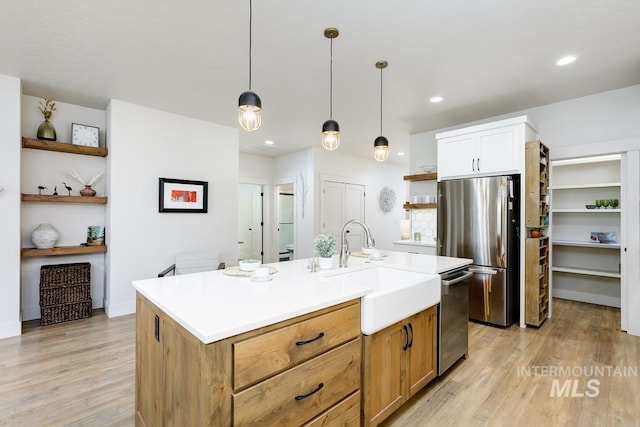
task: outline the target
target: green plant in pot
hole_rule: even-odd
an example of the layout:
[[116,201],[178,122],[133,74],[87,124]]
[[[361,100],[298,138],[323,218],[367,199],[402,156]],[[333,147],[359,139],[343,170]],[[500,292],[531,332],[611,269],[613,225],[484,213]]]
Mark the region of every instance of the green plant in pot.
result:
[[331,269],[333,265],[333,261],[331,257],[337,252],[337,245],[335,237],[332,235],[326,235],[320,234],[314,238],[314,253],[321,258],[319,258],[319,264],[320,268],[325,269]]
[[50,99],[45,99],[40,102],[39,108],[44,117],[44,121],[39,125],[37,132],[37,139],[44,140],[52,141],[56,141],[57,137],[55,129],[49,120],[56,109],[55,103]]

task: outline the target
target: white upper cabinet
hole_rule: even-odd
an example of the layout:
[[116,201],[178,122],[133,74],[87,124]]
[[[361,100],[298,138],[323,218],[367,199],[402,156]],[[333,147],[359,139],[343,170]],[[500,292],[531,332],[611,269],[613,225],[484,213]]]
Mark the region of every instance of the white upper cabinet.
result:
[[524,152],[525,142],[536,139],[536,131],[527,121],[527,115],[501,121],[435,134],[438,142],[438,180],[478,176],[487,176],[501,174],[522,173],[524,168]]

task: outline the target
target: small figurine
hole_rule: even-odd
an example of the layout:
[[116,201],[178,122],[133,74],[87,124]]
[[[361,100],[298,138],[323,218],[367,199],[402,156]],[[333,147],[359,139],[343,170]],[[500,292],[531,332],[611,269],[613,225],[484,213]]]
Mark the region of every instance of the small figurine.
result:
[[53,196],[58,195],[57,190],[57,186],[54,186],[54,190],[53,195],[55,195]]
[[47,187],[40,185],[37,186],[37,187],[39,191],[39,195],[41,195],[41,191],[47,189]]
[[72,187],[68,186],[65,182],[62,182],[64,185],[69,194],[69,196],[71,195]]

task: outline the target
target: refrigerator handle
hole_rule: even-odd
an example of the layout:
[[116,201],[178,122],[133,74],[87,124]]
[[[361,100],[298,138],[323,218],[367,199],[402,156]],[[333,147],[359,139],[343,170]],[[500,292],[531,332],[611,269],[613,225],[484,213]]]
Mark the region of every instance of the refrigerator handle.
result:
[[497,270],[491,269],[485,269],[473,268],[469,268],[468,271],[472,273],[477,273],[484,274],[495,275],[499,272]]
[[452,280],[442,280],[441,283],[442,285],[447,286],[453,285],[457,283],[461,282],[467,279],[472,276],[473,276],[474,273],[470,271],[466,271],[464,275],[458,277]]

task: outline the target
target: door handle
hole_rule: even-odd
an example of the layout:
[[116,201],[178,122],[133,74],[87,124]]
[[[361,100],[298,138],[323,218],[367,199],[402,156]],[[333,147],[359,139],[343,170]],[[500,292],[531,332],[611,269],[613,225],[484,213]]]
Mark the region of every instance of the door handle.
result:
[[491,269],[483,269],[473,268],[469,268],[468,271],[472,273],[487,274],[491,275],[495,275],[499,272],[497,270]]
[[461,282],[467,279],[472,276],[473,276],[474,273],[470,271],[466,271],[464,275],[458,277],[452,280],[442,280],[441,283],[442,285],[447,286],[453,285],[457,283]]
[[475,159],[476,158],[472,159],[472,169],[473,171],[477,170],[475,168]]
[[411,333],[411,337],[408,346],[408,348],[410,348],[412,347],[414,335],[412,325],[413,324],[409,323],[409,328]]
[[405,343],[403,347],[404,352],[405,351],[408,349],[409,345],[409,336],[408,329],[406,325],[403,325],[403,328],[405,332],[406,339]]
[[477,171],[480,171],[480,160],[481,159],[477,158]]

